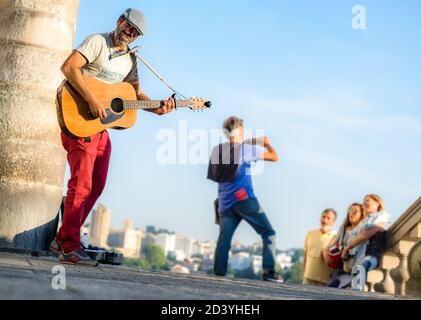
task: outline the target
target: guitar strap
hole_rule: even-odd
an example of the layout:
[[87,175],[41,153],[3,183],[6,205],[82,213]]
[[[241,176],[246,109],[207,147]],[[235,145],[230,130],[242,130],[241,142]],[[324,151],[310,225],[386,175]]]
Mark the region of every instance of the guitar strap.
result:
[[140,48],[141,47],[136,47],[134,48],[129,50],[129,52],[139,59],[161,82],[169,89],[175,94],[180,96],[185,99],[189,99],[187,98],[176,90],[164,80],[162,76],[159,75],[159,74],[146,60],[136,53]]
[[[110,55],[109,59],[111,60],[111,59],[119,57],[128,54],[132,54],[144,64],[161,82],[169,89],[173,92],[172,98],[173,98],[175,102],[175,96],[177,95],[187,100],[189,99],[183,95],[178,91],[176,90],[164,80],[162,76],[147,62],[144,58],[137,54],[137,50],[138,51],[143,47],[141,46],[136,46],[138,47],[130,48],[124,52],[120,52],[120,53],[116,52]],[[176,104],[175,107],[176,109]]]

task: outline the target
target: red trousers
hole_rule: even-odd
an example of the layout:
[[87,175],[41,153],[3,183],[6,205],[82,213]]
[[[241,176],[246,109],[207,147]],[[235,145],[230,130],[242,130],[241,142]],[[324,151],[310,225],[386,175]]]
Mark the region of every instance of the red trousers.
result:
[[93,207],[105,187],[111,151],[111,144],[107,130],[104,131],[88,138],[72,139],[61,133],[61,138],[64,149],[67,151],[67,157],[70,168],[71,177],[68,182],[67,196],[65,201],[62,225],[57,235],[57,240],[62,244],[63,252],[68,253],[80,249],[80,230]]

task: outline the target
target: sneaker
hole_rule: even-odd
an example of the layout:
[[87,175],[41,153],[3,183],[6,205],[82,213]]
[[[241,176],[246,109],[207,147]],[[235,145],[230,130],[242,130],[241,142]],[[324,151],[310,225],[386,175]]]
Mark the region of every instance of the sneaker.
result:
[[62,246],[60,242],[55,238],[54,238],[50,245],[50,251],[56,254],[60,254],[62,250]]
[[279,275],[278,275],[274,272],[264,272],[262,277],[263,279],[263,281],[274,282],[279,283],[283,283],[284,281],[284,279]]
[[[51,251],[57,254],[60,254],[62,250],[62,244],[55,238],[54,238],[50,245],[50,251]],[[82,241],[81,244],[81,249],[86,251],[87,250],[91,250],[103,252],[104,251],[105,253],[105,248],[98,247],[91,245],[85,246]]]
[[98,262],[90,258],[86,252],[82,249],[68,253],[61,252],[60,257],[59,259],[62,264],[68,264],[85,266],[89,266],[94,267],[98,266]]

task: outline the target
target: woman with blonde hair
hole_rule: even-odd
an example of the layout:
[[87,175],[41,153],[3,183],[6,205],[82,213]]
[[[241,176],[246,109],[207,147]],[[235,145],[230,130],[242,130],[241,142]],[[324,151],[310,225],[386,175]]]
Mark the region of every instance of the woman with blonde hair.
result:
[[357,227],[352,230],[349,243],[348,243],[341,254],[344,259],[351,257],[354,259],[355,263],[352,274],[360,273],[358,285],[353,283],[353,289],[363,290],[366,282],[366,274],[377,267],[379,259],[384,250],[385,242],[385,231],[390,227],[391,223],[390,215],[386,213],[383,200],[378,195],[372,194],[364,196],[363,209],[366,216]]
[[[359,203],[354,203],[349,206],[347,211],[347,215],[342,225],[336,238],[332,242],[329,246],[329,248],[336,248],[340,250],[346,246],[349,243],[352,230],[357,227],[357,226],[364,217],[363,214],[363,206]],[[349,271],[348,272],[343,269],[343,265],[341,265],[338,270],[334,270],[332,274],[331,279],[327,285],[328,287],[341,288],[345,288],[349,286],[352,278]],[[328,266],[331,262],[328,251],[326,251],[324,256]]]

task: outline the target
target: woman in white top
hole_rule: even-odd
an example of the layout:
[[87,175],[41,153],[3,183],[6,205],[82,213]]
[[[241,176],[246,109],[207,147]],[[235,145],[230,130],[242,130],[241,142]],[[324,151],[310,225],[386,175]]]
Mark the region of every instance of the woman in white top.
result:
[[379,258],[384,249],[385,241],[385,232],[389,227],[391,223],[389,214],[385,212],[383,200],[377,195],[372,194],[365,196],[363,204],[364,212],[366,216],[357,227],[352,230],[350,237],[350,242],[347,244],[342,253],[342,256],[345,260],[351,256],[355,258],[355,266],[361,266],[365,272],[362,276],[360,283],[362,288],[364,287],[366,279],[366,273],[371,270],[375,269],[378,265]]

